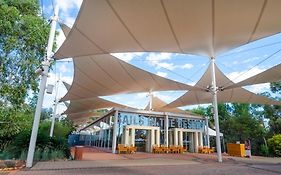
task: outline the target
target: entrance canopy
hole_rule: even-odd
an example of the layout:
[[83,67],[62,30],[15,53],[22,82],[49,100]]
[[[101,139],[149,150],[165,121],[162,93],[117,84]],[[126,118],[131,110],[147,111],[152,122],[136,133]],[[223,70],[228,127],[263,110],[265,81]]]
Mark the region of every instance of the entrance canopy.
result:
[[[247,90],[240,87],[236,87],[231,89],[224,89],[224,87],[230,85],[228,86],[235,85],[230,79],[229,79],[220,71],[216,65],[215,66],[215,70],[217,85],[219,89],[218,88],[217,98],[218,102],[228,102],[245,103],[260,104],[277,105],[281,105],[281,101],[276,101],[266,97],[259,95],[253,93]],[[211,87],[211,64],[201,78],[196,84],[195,87],[206,88],[206,90],[204,91],[189,91],[177,99],[166,106],[167,107],[172,108],[182,106],[200,104],[211,103],[213,97],[211,92],[210,94],[210,90],[209,87]]]
[[105,1],[97,0],[84,0],[74,25],[71,31],[63,44],[55,55],[56,58],[61,58],[76,57],[99,54],[104,54],[120,52],[170,52],[187,53],[203,55],[210,57],[214,57],[221,53],[264,37],[281,32],[281,0],[206,0],[202,1],[198,0],[145,0],[109,0]]

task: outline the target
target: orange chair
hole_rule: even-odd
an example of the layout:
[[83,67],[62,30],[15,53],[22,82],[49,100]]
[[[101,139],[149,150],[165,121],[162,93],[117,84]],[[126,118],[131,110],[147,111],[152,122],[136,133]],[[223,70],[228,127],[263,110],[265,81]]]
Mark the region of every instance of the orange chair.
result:
[[129,147],[128,148],[128,152],[131,153],[136,153],[137,149],[138,148],[132,145]]
[[123,144],[118,144],[117,148],[118,152],[119,155],[122,151],[123,152],[128,153],[129,152],[128,147],[127,147]]

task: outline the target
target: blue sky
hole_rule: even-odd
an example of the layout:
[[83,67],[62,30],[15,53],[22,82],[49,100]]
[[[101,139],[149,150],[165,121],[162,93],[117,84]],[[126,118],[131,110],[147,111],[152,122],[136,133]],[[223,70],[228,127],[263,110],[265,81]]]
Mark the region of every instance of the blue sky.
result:
[[[232,81],[237,82],[261,72],[271,67],[281,63],[281,52],[269,58],[269,56],[281,48],[281,33],[273,36],[245,45],[220,55],[216,59],[216,64]],[[166,53],[122,53],[113,55],[127,62],[140,68],[167,78],[192,85],[196,83],[205,71],[209,63],[209,59],[205,57],[193,55],[189,55]],[[57,0],[60,10],[59,17],[61,21],[69,26],[73,25],[81,4],[81,0]],[[50,73],[48,81],[49,84],[55,84],[59,76],[61,80],[71,83],[73,74],[73,65],[70,59],[57,62]],[[148,102],[147,93],[137,93],[139,94],[119,95],[104,98],[120,103],[134,107],[140,108],[144,108]],[[167,102],[171,102],[183,94],[185,92],[156,92],[155,95]],[[44,16],[49,19],[52,14],[52,5],[51,0],[42,0],[43,4],[42,4]],[[258,85],[246,87],[249,90],[255,93],[263,92],[268,90],[269,84]],[[51,95],[45,95],[43,107],[52,107],[56,92]],[[59,83],[58,98],[62,97],[66,92],[66,90],[61,83]],[[61,29],[58,27],[59,35],[56,40],[59,47],[64,39]],[[59,113],[63,111],[67,108],[62,104],[60,104],[58,109]],[[189,107],[182,107],[184,108],[191,108],[196,106]]]

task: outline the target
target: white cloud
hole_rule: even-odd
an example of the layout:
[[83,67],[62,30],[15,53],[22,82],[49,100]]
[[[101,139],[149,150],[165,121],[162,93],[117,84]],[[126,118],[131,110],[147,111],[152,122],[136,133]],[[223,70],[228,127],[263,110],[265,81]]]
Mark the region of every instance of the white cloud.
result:
[[262,69],[258,67],[255,67],[250,70],[243,71],[239,72],[234,72],[227,74],[227,77],[231,80],[236,83],[246,79],[255,75],[266,70],[267,69]]
[[72,28],[73,25],[75,21],[75,18],[74,18],[70,16],[66,16],[64,19],[64,23],[69,27]]
[[164,68],[169,70],[173,70],[177,67],[172,63],[162,62],[157,63],[155,66],[157,66],[155,67],[159,69],[160,68]]
[[60,45],[61,46],[65,39],[65,36],[62,30],[61,29],[57,30],[59,31],[58,36],[56,38],[57,49],[59,49]]
[[[65,14],[68,14],[70,13],[70,9],[74,8],[78,8],[79,9],[82,3],[82,0],[57,0],[56,2],[58,5],[61,12]],[[68,16],[70,15],[66,15]]]
[[260,57],[251,57],[253,58],[249,58],[242,61],[242,63],[247,63],[252,62],[256,60],[260,59]]
[[189,69],[193,68],[193,65],[189,63],[187,63],[179,67],[185,69]]
[[70,69],[66,66],[65,62],[64,64],[61,64],[59,68],[59,71],[63,73],[70,72]]
[[156,74],[162,77],[167,77],[167,73],[165,72],[157,72]]
[[258,93],[260,93],[264,92],[269,91],[270,87],[270,83],[263,83],[265,84],[260,84],[249,86],[246,87],[246,89],[257,94]]
[[146,62],[147,60],[150,65],[154,66],[159,69],[159,68],[163,68],[167,69],[172,70],[176,68],[176,66],[172,63],[165,62],[165,61],[173,59],[172,58],[172,54],[170,53],[150,53],[146,58]]
[[145,54],[142,52],[133,52],[131,53],[116,53],[110,54],[126,62],[129,62],[133,59],[137,57],[139,57]]

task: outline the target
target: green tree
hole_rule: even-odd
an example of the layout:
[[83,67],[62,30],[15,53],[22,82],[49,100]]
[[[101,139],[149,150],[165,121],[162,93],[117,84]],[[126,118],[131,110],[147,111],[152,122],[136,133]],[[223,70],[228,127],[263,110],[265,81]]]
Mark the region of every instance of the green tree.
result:
[[272,154],[273,152],[273,155],[280,157],[281,155],[281,134],[277,134],[279,135],[274,135],[272,138],[268,139],[268,142],[269,148],[271,152]]
[[36,92],[38,88],[38,79],[35,71],[44,57],[45,53],[45,49],[48,37],[49,28],[46,20],[40,16],[40,10],[38,0],[0,0],[0,99],[4,104],[18,107],[25,102],[26,97],[29,90]]
[[0,151],[4,150],[12,141],[15,136],[20,133],[24,130],[31,130],[33,116],[34,112],[32,108],[31,108],[27,105],[22,105],[22,107],[20,108],[6,107],[0,106]]

